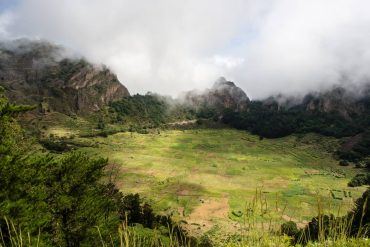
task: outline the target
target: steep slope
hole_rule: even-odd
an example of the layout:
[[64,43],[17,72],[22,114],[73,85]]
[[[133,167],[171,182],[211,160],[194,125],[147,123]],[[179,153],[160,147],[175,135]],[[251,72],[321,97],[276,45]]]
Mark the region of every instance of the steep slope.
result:
[[87,114],[96,111],[109,102],[129,95],[128,91],[118,80],[116,76],[104,66],[95,66],[82,59],[76,59],[64,58],[65,50],[58,46],[42,41],[17,40],[12,42],[0,43],[0,85],[6,89],[7,96],[13,101],[19,103],[37,105],[40,112],[56,111],[66,114],[76,113],[77,114]]

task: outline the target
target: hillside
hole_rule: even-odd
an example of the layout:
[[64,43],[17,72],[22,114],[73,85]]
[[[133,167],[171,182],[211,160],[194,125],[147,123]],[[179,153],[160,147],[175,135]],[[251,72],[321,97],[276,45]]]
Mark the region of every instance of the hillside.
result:
[[110,102],[129,95],[128,91],[118,80],[116,76],[106,67],[93,65],[81,58],[69,58],[65,55],[66,51],[62,47],[43,41],[16,40],[12,42],[4,42],[0,43],[0,85],[6,89],[6,95],[14,102],[32,105],[36,105],[38,112],[43,113],[55,111],[66,114],[80,114],[85,115],[99,110]]

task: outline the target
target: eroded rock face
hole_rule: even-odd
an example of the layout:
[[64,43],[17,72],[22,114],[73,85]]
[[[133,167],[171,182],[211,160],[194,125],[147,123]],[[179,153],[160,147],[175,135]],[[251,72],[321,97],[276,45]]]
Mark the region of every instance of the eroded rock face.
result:
[[350,120],[352,116],[355,115],[363,114],[367,107],[364,103],[370,95],[367,91],[356,95],[345,89],[341,87],[336,87],[326,92],[306,96],[303,103],[307,111],[315,111],[327,113],[337,113],[343,117]]
[[185,102],[197,108],[204,107],[216,109],[221,111],[225,109],[230,109],[236,111],[241,111],[247,109],[248,104],[250,101],[248,97],[244,91],[240,88],[236,86],[233,82],[229,81],[222,77],[221,76],[214,84],[211,88],[201,92],[192,91],[185,94]]
[[96,66],[89,63],[82,59],[69,59],[63,58],[64,49],[46,42],[36,42],[25,40],[19,40],[8,43],[0,43],[0,85],[6,89],[6,93],[9,98],[17,103],[37,105],[40,112],[56,111],[68,114],[74,113],[79,114],[87,114],[98,110],[109,102],[129,95],[128,91],[119,81],[116,76],[104,66]]

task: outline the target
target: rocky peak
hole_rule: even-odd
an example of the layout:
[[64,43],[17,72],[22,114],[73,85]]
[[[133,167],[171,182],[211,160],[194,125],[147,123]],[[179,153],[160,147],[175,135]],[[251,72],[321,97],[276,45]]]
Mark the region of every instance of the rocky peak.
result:
[[236,88],[236,86],[234,82],[228,81],[224,77],[220,77],[220,78],[216,80],[212,88],[213,89],[218,90],[216,89],[225,88]]
[[0,85],[6,89],[7,96],[18,103],[38,105],[40,111],[45,112],[52,111],[56,111],[68,114],[72,113],[85,114],[98,110],[104,105],[113,100],[119,99],[130,94],[128,91],[119,81],[116,76],[108,68],[91,64],[82,58],[66,58],[66,52],[63,48],[44,41],[31,41],[22,39],[10,42],[0,43]]
[[246,109],[249,102],[250,101],[245,92],[240,88],[235,85],[235,82],[227,81],[223,76],[216,81],[212,87],[201,92],[196,92],[194,91],[186,93],[185,99],[187,103],[191,104],[197,108],[202,107],[206,107],[215,109],[220,111],[220,112],[224,109],[230,109],[236,111],[240,111]]

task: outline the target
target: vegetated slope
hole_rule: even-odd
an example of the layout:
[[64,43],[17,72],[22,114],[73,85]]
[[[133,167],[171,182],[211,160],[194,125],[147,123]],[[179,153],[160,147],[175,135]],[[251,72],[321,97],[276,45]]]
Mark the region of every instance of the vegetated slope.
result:
[[100,109],[111,101],[116,100],[129,95],[128,91],[118,80],[116,76],[105,67],[92,65],[82,58],[67,58],[65,55],[66,51],[61,47],[55,45],[44,41],[31,41],[22,39],[13,41],[0,43],[0,85],[6,89],[6,95],[14,102],[33,105],[37,106],[39,112],[57,111],[66,114],[77,114],[86,115]]
[[142,95],[137,94],[132,96],[123,98],[119,100],[110,103],[109,116],[114,122],[123,124],[126,122],[136,123],[141,125],[146,124],[153,124],[155,127],[168,121],[169,113],[169,106],[165,99],[157,95],[150,94]]

